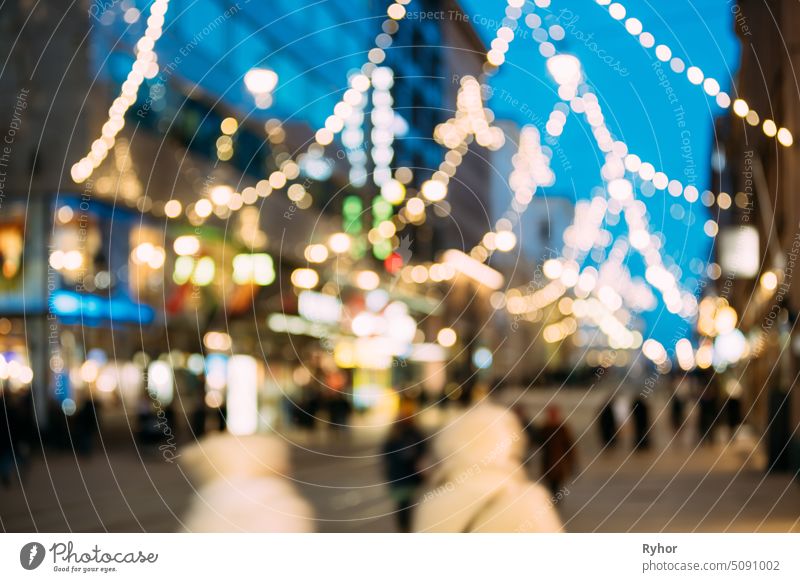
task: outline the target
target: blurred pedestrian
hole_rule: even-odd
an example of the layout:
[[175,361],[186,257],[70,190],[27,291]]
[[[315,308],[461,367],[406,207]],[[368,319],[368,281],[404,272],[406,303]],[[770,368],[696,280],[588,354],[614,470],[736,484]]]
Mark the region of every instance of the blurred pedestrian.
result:
[[92,452],[95,437],[99,431],[99,424],[98,405],[90,395],[85,399],[81,408],[77,413],[75,417],[75,433],[77,449],[78,453],[84,456],[90,456]]
[[552,499],[545,488],[529,480],[522,464],[524,445],[523,429],[513,412],[485,401],[474,406],[445,426],[433,440],[432,451],[437,463],[436,468],[426,480],[425,491],[414,513],[414,532],[481,532],[486,533],[537,532],[560,532],[563,526],[554,506],[566,492]]
[[641,451],[646,450],[650,448],[650,427],[649,410],[644,398],[639,396],[632,402],[631,409],[631,413],[634,425],[634,450]]
[[670,402],[670,417],[672,429],[676,433],[680,432],[683,427],[684,421],[684,411],[685,405],[683,400],[677,392],[672,395]]
[[699,441],[701,445],[709,445],[713,443],[718,413],[718,381],[716,373],[712,367],[707,369],[697,371],[698,407],[699,411],[698,418],[698,423]]
[[700,444],[709,445],[713,443],[714,439],[714,434],[717,416],[718,414],[717,409],[716,392],[713,386],[707,386],[701,392],[698,403],[699,411],[699,436]]
[[352,408],[349,397],[345,392],[331,391],[327,404],[328,406],[330,425],[333,430],[338,433],[347,433],[349,429],[350,419]]
[[12,444],[14,448],[16,466],[21,480],[23,480],[27,474],[28,467],[37,433],[32,392],[32,388],[23,392],[19,397],[13,409],[9,414],[9,424],[12,437]]
[[416,411],[411,401],[405,401],[401,404],[397,419],[392,425],[387,439],[382,448],[382,457],[388,486],[395,505],[395,513],[398,529],[402,532],[409,532],[411,528],[413,502],[423,481],[421,462],[427,451],[426,437],[416,424],[414,417]]
[[2,388],[0,386],[0,481],[7,489],[11,484],[11,477],[14,466],[14,454],[13,439],[9,419],[11,412],[7,405],[8,401]]
[[598,425],[601,439],[601,443],[604,449],[612,449],[616,447],[617,441],[618,427],[614,410],[614,399],[610,397],[601,408],[598,414]]
[[137,406],[137,430],[136,435],[140,445],[151,446],[157,441],[155,426],[157,421],[152,410],[151,398],[145,396],[139,399]]
[[180,462],[186,469],[195,487],[195,492],[183,521],[183,526],[187,532],[206,533],[239,532],[254,533],[308,533],[313,531],[314,516],[310,505],[301,497],[290,480],[290,457],[287,445],[277,437],[261,435],[246,436],[214,433],[181,450]]
[[302,395],[300,401],[300,410],[298,411],[299,425],[310,432],[314,431],[322,404],[322,386],[313,374],[310,383],[303,388]]
[[559,407],[552,405],[546,409],[546,421],[539,431],[539,436],[542,452],[541,472],[543,479],[554,496],[562,489],[565,481],[571,476],[574,471],[576,459],[574,441],[570,430],[563,419]]

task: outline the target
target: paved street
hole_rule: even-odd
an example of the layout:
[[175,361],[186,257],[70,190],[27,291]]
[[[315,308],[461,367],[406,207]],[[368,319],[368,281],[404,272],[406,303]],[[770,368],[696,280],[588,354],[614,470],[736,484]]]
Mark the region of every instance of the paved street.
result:
[[[567,487],[569,493],[558,507],[569,531],[800,531],[800,485],[781,475],[764,476],[762,454],[746,439],[696,449],[691,429],[673,440],[660,409],[663,403],[653,402],[655,446],[651,452],[631,454],[625,433],[618,451],[600,453],[591,419],[603,398],[603,392],[561,391],[559,399],[578,439],[580,472]],[[35,460],[28,472],[24,492],[16,485],[0,494],[0,521],[5,531],[178,531],[192,488],[179,465],[166,463],[159,457],[140,457],[134,450],[116,450],[107,457],[99,450],[88,460],[57,452]],[[376,455],[381,438],[380,430],[360,427],[347,437],[320,433],[293,435],[294,478],[302,494],[316,507],[318,531],[365,532],[394,531],[392,504],[384,485],[380,457]],[[524,395],[520,400],[530,414],[542,409],[554,392],[545,390]],[[422,419],[429,431],[443,420],[436,410]],[[538,458],[534,456],[529,465],[531,476],[535,478]],[[502,400],[517,401],[519,394],[507,393]],[[576,428],[589,426],[584,433]]]

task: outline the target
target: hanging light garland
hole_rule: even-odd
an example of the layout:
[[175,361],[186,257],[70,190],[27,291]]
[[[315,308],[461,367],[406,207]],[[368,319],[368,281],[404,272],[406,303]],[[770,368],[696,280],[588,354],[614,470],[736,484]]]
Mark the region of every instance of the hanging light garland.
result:
[[113,102],[108,114],[108,119],[102,127],[102,135],[93,142],[89,153],[71,167],[71,177],[75,183],[81,183],[87,180],[106,158],[116,141],[116,137],[125,125],[124,117],[129,108],[136,102],[138,91],[144,80],[155,78],[159,69],[155,49],[155,44],[162,34],[165,14],[170,0],[154,0],[150,7],[150,15],[147,20],[147,27],[144,34],[135,45],[136,57],[131,69],[122,85],[120,94]]
[[[628,227],[632,246],[644,256],[647,265],[646,280],[661,293],[669,311],[689,318],[697,313],[697,301],[693,294],[681,290],[676,278],[664,265],[658,248],[660,241],[649,233],[643,203],[633,200],[633,185],[623,178],[626,170],[631,172],[636,160],[627,153],[627,144],[614,140],[605,124],[598,98],[587,89],[578,94],[583,80],[579,61],[573,57],[558,54],[553,44],[548,41],[548,32],[541,27],[541,19],[535,14],[529,14],[525,21],[533,30],[533,38],[540,44],[540,53],[548,58],[548,68],[559,85],[559,97],[568,102],[573,110],[584,113],[593,129],[593,134],[601,151],[606,152],[606,162],[602,169],[603,176],[609,183],[610,202],[621,204]],[[511,313],[528,313],[537,311],[561,299],[569,288],[576,286],[582,274],[577,274],[577,262],[557,259],[546,262],[545,272],[553,281],[527,297],[515,297],[506,305]],[[660,342],[650,339],[642,345],[645,356],[655,362],[661,371],[665,371],[666,352]],[[623,298],[611,285],[599,287],[607,299],[600,298],[600,303],[617,307],[632,300],[636,295]],[[620,346],[634,346],[637,342],[614,335],[608,319],[594,320],[598,326],[602,320],[606,324],[600,327],[609,338]],[[602,312],[594,307],[583,309],[591,303],[578,303],[579,299],[570,303],[571,312],[580,317]],[[551,117],[546,127],[549,134],[561,135],[564,120]],[[565,254],[573,252],[575,247],[568,242],[575,234],[568,228],[565,234]],[[608,208],[606,204],[597,203],[598,229]],[[564,328],[549,326],[554,338],[562,339],[570,333],[562,333]],[[646,167],[644,178],[652,180],[657,172],[650,173]],[[575,224],[582,220],[577,207]],[[673,183],[672,194],[678,189]],[[634,171],[642,171],[641,165]],[[686,193],[686,187],[678,191]],[[605,271],[607,263],[600,267]],[[591,243],[584,248],[588,251]]]
[[686,62],[678,56],[674,56],[674,51],[666,44],[656,44],[653,34],[643,30],[643,24],[639,19],[631,17],[626,18],[628,11],[622,3],[609,0],[595,0],[597,4],[605,7],[610,17],[623,23],[626,31],[632,36],[638,39],[641,45],[647,49],[652,49],[656,57],[662,62],[669,63],[671,71],[682,76],[685,72],[686,79],[693,85],[702,87],[707,95],[714,98],[719,106],[724,109],[733,108],[734,113],[753,126],[761,125],[763,133],[768,137],[776,139],[783,147],[790,147],[793,143],[793,136],[790,130],[783,127],[779,128],[773,119],[765,118],[762,123],[758,113],[750,107],[744,99],[737,99],[732,103],[729,95],[720,90],[720,82],[713,77],[707,75],[697,66],[686,66]]

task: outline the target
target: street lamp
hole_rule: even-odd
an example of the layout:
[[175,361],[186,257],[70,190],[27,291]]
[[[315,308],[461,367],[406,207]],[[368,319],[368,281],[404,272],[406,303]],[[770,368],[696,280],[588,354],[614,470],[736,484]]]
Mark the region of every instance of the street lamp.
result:
[[272,93],[276,86],[278,81],[278,75],[273,70],[262,68],[252,68],[244,75],[244,82],[247,89],[254,97],[256,106],[261,109],[265,109],[271,106],[272,102]]

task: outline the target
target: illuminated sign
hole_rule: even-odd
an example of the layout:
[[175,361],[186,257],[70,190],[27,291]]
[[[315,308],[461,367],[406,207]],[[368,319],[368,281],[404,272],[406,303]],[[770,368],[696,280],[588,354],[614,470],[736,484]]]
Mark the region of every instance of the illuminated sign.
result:
[[92,295],[86,295],[64,290],[58,290],[52,293],[50,301],[52,313],[65,320],[78,320],[82,322],[96,322],[106,320],[110,322],[148,324],[152,323],[155,315],[154,310],[149,306],[135,303],[127,298],[108,298]]
[[301,316],[312,322],[330,324],[336,324],[340,321],[342,313],[342,305],[339,299],[333,296],[311,291],[304,291],[300,293],[298,300],[298,311]]

